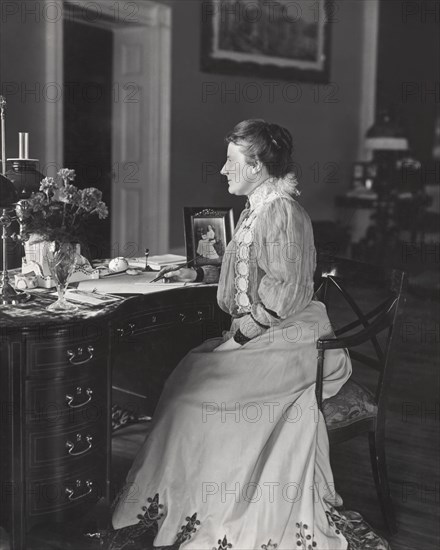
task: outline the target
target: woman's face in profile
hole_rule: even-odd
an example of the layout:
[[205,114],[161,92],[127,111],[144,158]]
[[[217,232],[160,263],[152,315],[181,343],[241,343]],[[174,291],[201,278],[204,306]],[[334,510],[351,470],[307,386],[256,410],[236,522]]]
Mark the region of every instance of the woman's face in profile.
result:
[[227,158],[225,163],[221,170],[221,174],[226,176],[228,180],[228,191],[230,194],[241,195],[248,195],[256,186],[258,178],[255,174],[252,166],[247,163],[245,155],[243,154],[241,146],[231,142],[228,146],[227,153]]

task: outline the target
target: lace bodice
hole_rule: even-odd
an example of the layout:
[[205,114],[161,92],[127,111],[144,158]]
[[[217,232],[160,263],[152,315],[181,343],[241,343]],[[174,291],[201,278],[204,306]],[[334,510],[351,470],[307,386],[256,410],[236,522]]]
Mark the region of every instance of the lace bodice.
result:
[[316,255],[310,218],[300,204],[277,183],[281,180],[275,180],[271,178],[256,188],[249,197],[248,206],[242,213],[231,241],[226,250],[222,265],[217,296],[220,307],[234,317],[241,317],[239,328],[245,336],[252,338],[268,328],[307,306],[313,296],[313,278],[316,262]]

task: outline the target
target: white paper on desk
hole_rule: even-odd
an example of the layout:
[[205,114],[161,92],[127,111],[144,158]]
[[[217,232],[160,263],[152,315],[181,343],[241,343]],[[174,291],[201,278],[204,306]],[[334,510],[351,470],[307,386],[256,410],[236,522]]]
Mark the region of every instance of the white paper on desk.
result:
[[76,289],[67,289],[65,296],[67,300],[77,302],[84,304],[93,305],[105,305],[121,299],[120,297],[108,295],[103,293],[95,292],[90,291],[92,290]]
[[153,272],[146,272],[136,276],[132,276],[124,274],[116,275],[101,279],[84,281],[78,283],[78,289],[91,291],[95,290],[102,293],[123,294],[146,294],[169,290],[176,288],[188,286],[198,286],[199,283],[150,283],[158,275]]
[[[173,254],[166,254],[162,255],[158,255],[150,256],[148,260],[148,265],[153,268],[159,270],[163,267],[172,264],[179,264],[186,263],[187,259],[185,256]],[[145,257],[135,257],[131,258],[128,258],[129,265],[132,267],[145,267]]]

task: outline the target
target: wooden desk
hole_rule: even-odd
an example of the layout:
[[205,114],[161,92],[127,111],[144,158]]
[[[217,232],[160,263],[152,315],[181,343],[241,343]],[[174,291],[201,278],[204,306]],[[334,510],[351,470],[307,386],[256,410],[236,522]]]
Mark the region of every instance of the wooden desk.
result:
[[[80,311],[72,314],[52,314],[44,309],[52,297],[41,296],[21,308],[0,308],[0,489],[1,495],[0,524],[9,533],[12,550],[26,549],[26,534],[35,526],[53,521],[66,521],[86,513],[101,496],[110,499],[112,383],[123,389],[115,394],[118,404],[152,415],[166,378],[178,362],[189,350],[208,338],[221,335],[222,330],[227,328],[228,320],[216,303],[216,286],[201,286],[171,290],[154,294],[133,296],[102,308],[81,307]],[[125,390],[144,396],[138,398]]]

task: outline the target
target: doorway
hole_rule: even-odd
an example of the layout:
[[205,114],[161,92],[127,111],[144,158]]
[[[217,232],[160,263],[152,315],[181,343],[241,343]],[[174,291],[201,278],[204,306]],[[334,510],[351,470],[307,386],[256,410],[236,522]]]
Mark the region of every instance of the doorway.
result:
[[167,252],[169,245],[169,178],[170,156],[171,68],[171,6],[147,0],[136,0],[120,5],[101,0],[90,2],[83,0],[68,1],[54,0],[63,16],[47,29],[47,81],[65,83],[62,101],[46,105],[47,156],[55,166],[77,168],[77,186],[84,187],[96,186],[101,189],[110,210],[108,221],[99,220],[90,230],[93,257],[135,256],[142,255],[147,246],[153,254]]
[[[64,21],[63,51],[64,59],[64,90],[66,91],[64,99],[64,166],[75,170],[77,175],[75,183],[79,188],[95,187],[102,191],[104,201],[112,213],[113,208],[112,199],[112,97],[111,92],[113,77],[113,34],[111,30],[83,24],[76,21]],[[111,249],[110,237],[111,227],[110,218],[101,221],[94,216],[87,222],[87,240],[91,258],[109,258]]]

